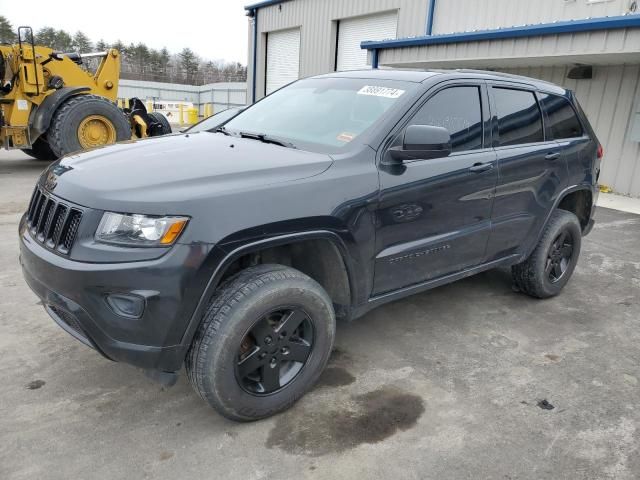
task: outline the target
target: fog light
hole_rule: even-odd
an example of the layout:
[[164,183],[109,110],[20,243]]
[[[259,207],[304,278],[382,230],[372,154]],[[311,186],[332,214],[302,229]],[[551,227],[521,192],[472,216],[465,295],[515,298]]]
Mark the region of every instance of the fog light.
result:
[[144,312],[145,304],[145,300],[144,298],[132,295],[120,294],[110,294],[106,296],[106,301],[109,306],[117,315],[128,318],[140,318]]

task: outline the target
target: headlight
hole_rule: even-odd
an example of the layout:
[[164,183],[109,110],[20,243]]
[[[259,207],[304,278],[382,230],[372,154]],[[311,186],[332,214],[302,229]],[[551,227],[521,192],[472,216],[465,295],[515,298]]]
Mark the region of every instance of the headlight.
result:
[[187,217],[160,217],[132,214],[124,214],[105,212],[95,235],[96,241],[113,244],[148,247],[159,247],[172,245],[183,231],[188,221]]

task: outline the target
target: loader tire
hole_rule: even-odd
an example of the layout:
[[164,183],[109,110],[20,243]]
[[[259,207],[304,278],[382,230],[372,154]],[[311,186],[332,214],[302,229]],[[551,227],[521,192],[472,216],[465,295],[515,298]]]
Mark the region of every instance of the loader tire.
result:
[[85,94],[71,97],[55,113],[48,132],[48,139],[52,151],[59,157],[72,153],[104,146],[131,138],[131,128],[126,116],[117,106],[105,98],[94,95]]
[[33,143],[32,148],[23,150],[24,153],[38,160],[45,161],[52,161],[58,158],[51,148],[47,141],[45,137],[40,137]]
[[162,113],[156,112],[152,112],[148,114],[154,121],[159,123],[162,127],[160,135],[166,135],[172,133],[172,129],[170,124],[167,119]]

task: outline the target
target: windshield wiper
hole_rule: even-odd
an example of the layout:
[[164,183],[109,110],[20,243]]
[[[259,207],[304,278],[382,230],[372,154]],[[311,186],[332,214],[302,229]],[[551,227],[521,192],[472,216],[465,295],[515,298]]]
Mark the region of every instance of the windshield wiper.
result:
[[214,133],[222,133],[225,135],[230,136],[231,134],[226,128],[225,126],[219,126],[221,127],[217,127],[214,131]]
[[271,136],[266,134],[245,132],[238,132],[238,134],[241,138],[245,138],[258,140],[264,143],[268,143],[277,145],[289,148],[298,149],[293,143]]

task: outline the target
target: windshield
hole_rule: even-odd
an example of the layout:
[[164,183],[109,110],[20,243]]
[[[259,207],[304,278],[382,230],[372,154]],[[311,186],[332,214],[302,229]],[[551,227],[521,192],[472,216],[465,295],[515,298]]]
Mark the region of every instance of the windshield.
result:
[[241,113],[225,125],[226,130],[233,134],[248,133],[265,135],[287,141],[300,148],[306,148],[313,151],[328,152],[339,151],[365,132],[390,108],[411,89],[417,88],[415,83],[370,79],[330,78],[301,80],[273,93]]
[[191,133],[213,130],[240,113],[243,110],[240,108],[230,108],[225,110],[203,120],[185,131]]

